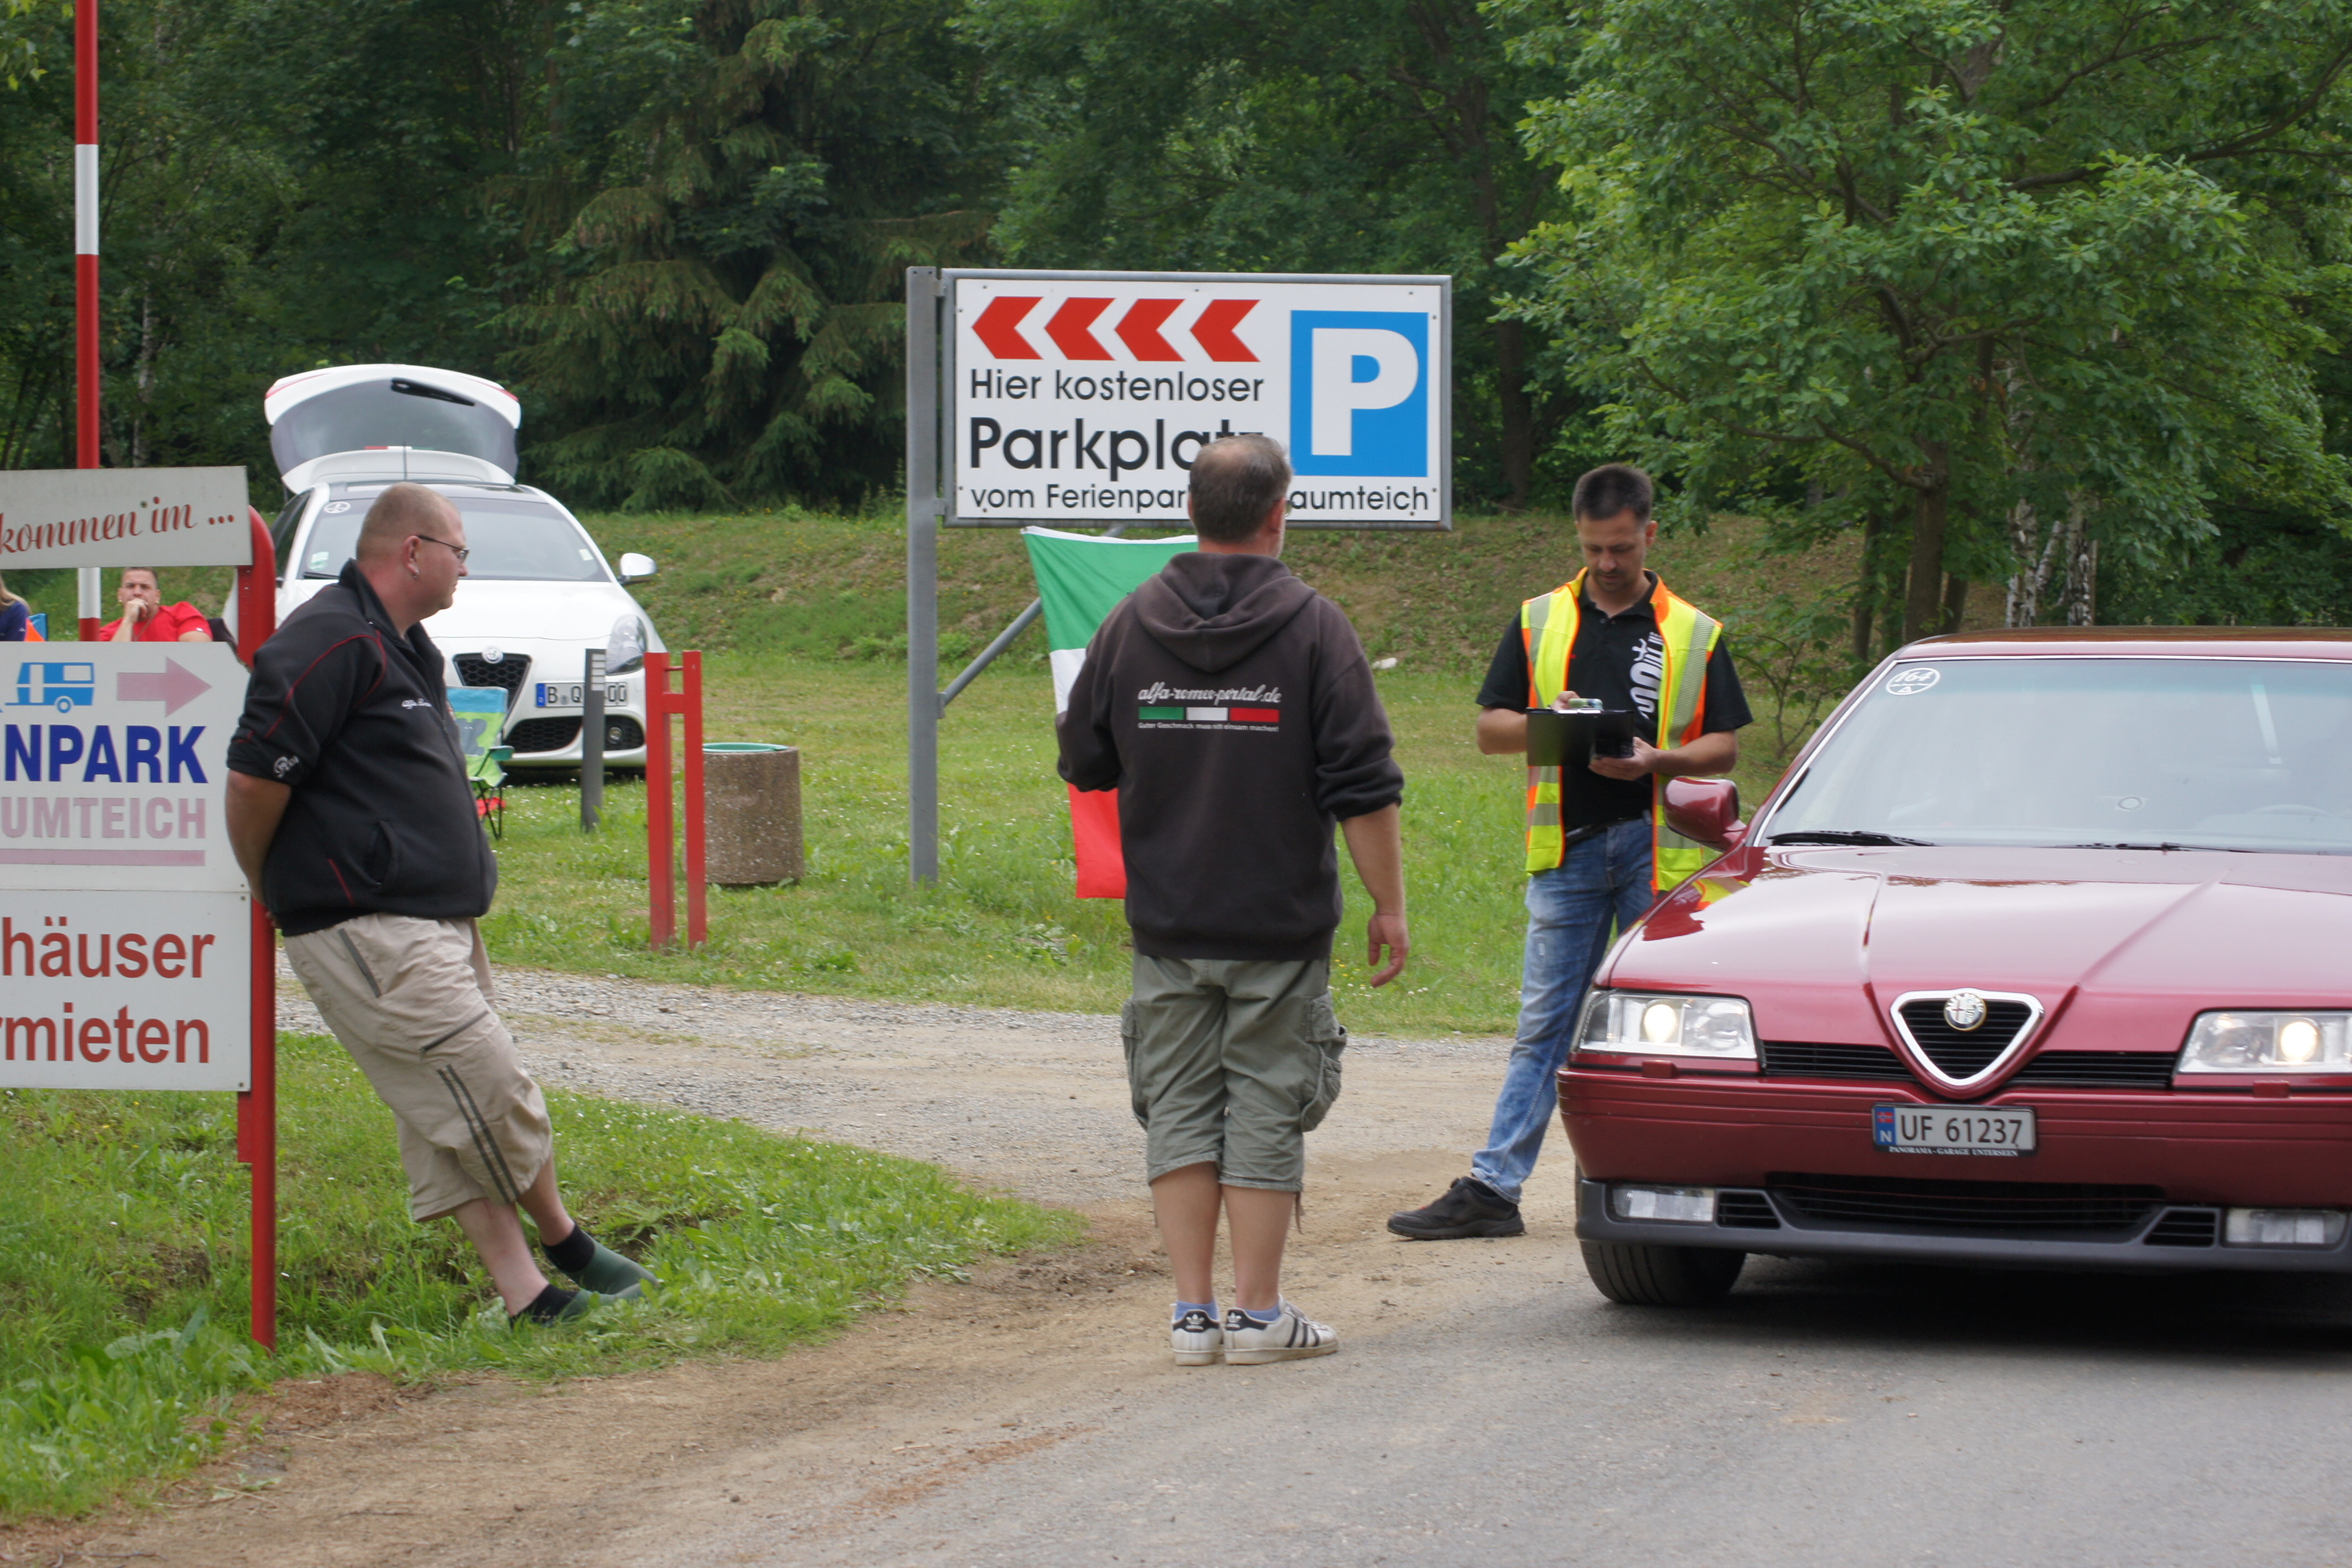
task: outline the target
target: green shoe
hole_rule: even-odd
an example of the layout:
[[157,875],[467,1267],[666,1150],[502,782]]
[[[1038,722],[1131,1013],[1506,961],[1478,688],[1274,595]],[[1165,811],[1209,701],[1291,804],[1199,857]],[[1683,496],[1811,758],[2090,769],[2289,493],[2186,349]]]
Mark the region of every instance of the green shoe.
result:
[[633,1299],[638,1295],[640,1287],[650,1284],[658,1287],[659,1281],[651,1272],[626,1257],[597,1241],[593,1258],[574,1278],[584,1290]]
[[526,1324],[543,1325],[587,1318],[609,1301],[640,1300],[641,1287],[634,1283],[616,1292],[600,1292],[589,1290],[566,1291],[551,1285],[523,1312],[509,1315],[510,1328]]
[[591,1316],[606,1303],[618,1301],[637,1301],[641,1295],[640,1284],[633,1282],[624,1290],[606,1293],[584,1288],[574,1292],[571,1300],[557,1312],[553,1321],[564,1322]]

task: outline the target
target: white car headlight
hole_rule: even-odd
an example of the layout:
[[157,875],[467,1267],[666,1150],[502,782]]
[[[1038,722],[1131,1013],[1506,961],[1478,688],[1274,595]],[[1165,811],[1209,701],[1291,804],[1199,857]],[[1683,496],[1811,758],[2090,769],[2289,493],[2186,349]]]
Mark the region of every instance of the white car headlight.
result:
[[2352,1073],[2352,1011],[2231,1010],[2200,1014],[2193,1025],[2177,1071],[2182,1073]]
[[1749,1006],[1743,998],[1601,990],[1591,994],[1583,1013],[1577,1045],[1580,1051],[1753,1060],[1757,1053]]
[[610,631],[606,646],[605,673],[609,675],[617,676],[634,672],[642,667],[649,639],[645,625],[635,615],[624,615],[616,620]]

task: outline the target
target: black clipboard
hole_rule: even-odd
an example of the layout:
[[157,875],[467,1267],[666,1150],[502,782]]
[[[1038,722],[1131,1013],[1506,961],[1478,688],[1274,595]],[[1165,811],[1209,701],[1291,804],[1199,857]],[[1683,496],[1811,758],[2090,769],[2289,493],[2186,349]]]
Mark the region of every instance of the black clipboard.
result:
[[1631,757],[1637,716],[1632,710],[1606,710],[1567,713],[1547,707],[1528,709],[1528,765],[1571,769],[1587,769],[1593,756]]

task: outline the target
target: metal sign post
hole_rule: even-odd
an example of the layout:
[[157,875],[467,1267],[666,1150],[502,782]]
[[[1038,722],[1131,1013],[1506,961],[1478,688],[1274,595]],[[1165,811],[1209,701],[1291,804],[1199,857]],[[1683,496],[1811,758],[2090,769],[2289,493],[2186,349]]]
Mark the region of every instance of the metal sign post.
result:
[[604,786],[604,740],[605,721],[604,678],[605,650],[591,648],[585,652],[583,661],[581,789],[581,824],[583,831],[595,831],[601,821]]
[[[76,305],[77,466],[86,470],[100,466],[100,403],[101,385],[99,231],[100,227],[98,107],[99,97],[97,0],[75,0],[75,144],[74,148]],[[86,565],[77,570],[78,636],[83,641],[95,641],[100,625],[100,569]]]
[[1187,474],[1199,449],[1221,434],[1265,434],[1283,443],[1297,476],[1287,503],[1290,528],[1394,531],[1450,529],[1452,278],[1440,276],[1119,273],[908,269],[907,277],[907,442],[909,876],[919,886],[939,876],[939,727],[945,706],[1038,618],[1034,602],[942,691],[938,688],[937,552],[940,527],[1188,528]]

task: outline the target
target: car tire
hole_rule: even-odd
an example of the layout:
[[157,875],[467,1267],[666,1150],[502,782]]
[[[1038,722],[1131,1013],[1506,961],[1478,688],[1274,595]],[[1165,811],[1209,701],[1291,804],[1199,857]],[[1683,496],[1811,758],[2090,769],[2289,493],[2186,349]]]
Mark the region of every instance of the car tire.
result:
[[1718,1304],[1729,1294],[1744,1266],[1746,1254],[1737,1249],[1585,1241],[1581,1245],[1584,1261],[1592,1283],[1606,1298],[1622,1304],[1640,1306],[1696,1307]]

